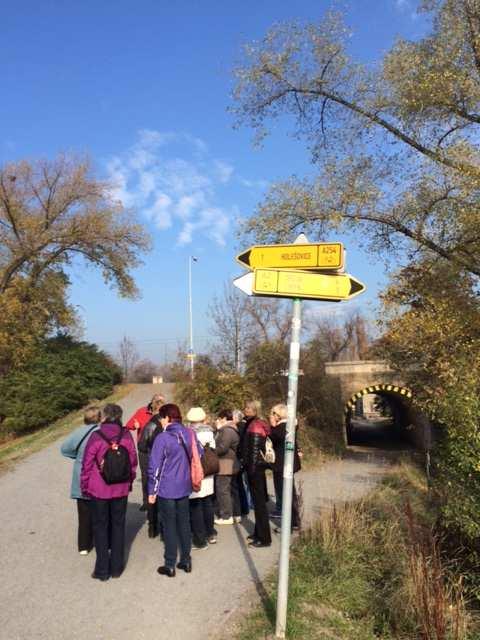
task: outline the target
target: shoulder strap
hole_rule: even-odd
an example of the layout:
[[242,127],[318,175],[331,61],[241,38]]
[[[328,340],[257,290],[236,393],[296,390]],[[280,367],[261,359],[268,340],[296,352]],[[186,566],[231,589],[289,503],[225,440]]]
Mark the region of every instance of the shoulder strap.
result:
[[180,435],[175,434],[166,430],[165,432],[174,437],[177,441],[183,448],[188,460],[190,464],[191,462],[191,457],[189,453],[184,440],[182,436]]
[[75,449],[75,456],[77,456],[80,448],[82,444],[85,440],[98,426],[99,425],[95,424],[85,433],[79,442],[76,448]]

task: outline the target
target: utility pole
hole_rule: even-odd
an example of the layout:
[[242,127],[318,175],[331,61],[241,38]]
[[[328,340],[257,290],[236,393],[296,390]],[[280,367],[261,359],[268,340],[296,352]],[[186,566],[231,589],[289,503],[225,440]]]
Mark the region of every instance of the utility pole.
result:
[[193,342],[193,323],[192,300],[192,261],[197,262],[197,258],[193,256],[189,256],[188,284],[189,296],[189,330],[190,346],[188,355],[190,362],[191,378],[194,379],[194,362],[195,356]]

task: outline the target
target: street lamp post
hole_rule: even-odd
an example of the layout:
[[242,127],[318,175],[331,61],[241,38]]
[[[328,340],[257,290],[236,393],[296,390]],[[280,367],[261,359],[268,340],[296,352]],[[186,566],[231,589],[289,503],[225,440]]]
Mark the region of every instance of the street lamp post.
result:
[[190,361],[191,378],[194,379],[194,358],[195,358],[193,342],[193,324],[192,301],[192,261],[197,261],[197,258],[193,256],[189,256],[189,269],[188,273],[189,295],[189,329],[190,345],[188,357],[189,357]]

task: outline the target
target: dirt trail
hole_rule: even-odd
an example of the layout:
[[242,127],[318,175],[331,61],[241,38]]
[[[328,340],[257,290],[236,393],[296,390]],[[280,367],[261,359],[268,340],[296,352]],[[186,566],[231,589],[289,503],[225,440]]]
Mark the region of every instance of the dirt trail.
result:
[[[252,519],[245,520],[241,525],[220,528],[218,544],[193,553],[193,572],[189,575],[179,572],[174,580],[159,576],[155,569],[163,561],[163,548],[158,539],[147,539],[144,513],[139,512],[141,490],[139,482],[135,482],[127,513],[127,567],[121,579],[100,583],[90,578],[94,562],[94,552],[85,558],[78,555],[75,542],[75,503],[68,498],[72,464],[60,455],[58,442],[20,463],[10,472],[0,478],[0,501],[2,508],[0,535],[0,639],[5,640],[85,640],[158,640],[176,638],[207,639],[219,631],[254,584],[260,594],[262,579],[270,572],[278,557],[279,536],[275,536],[272,548],[253,550],[246,545],[246,537],[253,528]],[[317,471],[302,472],[296,477],[302,482],[306,521],[311,521],[321,509],[332,503],[361,497],[374,485],[385,470],[386,463],[379,461],[342,460],[328,463]],[[147,400],[158,387],[140,384],[122,403],[126,417]]]

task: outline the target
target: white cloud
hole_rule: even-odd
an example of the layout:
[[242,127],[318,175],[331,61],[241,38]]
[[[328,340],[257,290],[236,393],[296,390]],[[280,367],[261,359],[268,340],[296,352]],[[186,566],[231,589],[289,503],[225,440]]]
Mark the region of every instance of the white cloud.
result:
[[178,226],[177,242],[181,245],[190,244],[199,234],[220,245],[224,245],[236,209],[222,207],[219,202],[221,196],[219,192],[231,179],[235,168],[223,160],[211,157],[205,142],[186,133],[164,132],[144,129],[139,131],[135,144],[123,154],[110,158],[106,165],[107,173],[112,184],[112,195],[126,206],[136,208],[159,229],[174,228]]
[[232,166],[222,161],[215,161],[216,170],[219,180],[223,183],[227,183],[230,179],[233,173],[234,169]]
[[262,190],[267,188],[269,184],[267,180],[259,179],[253,180],[240,177],[239,180],[241,185],[251,189],[262,189]]
[[416,9],[417,2],[414,2],[414,0],[394,0],[394,5],[396,9],[400,12],[405,14],[409,14],[411,20],[416,21],[418,18],[417,7]]
[[171,210],[172,200],[167,194],[159,192],[156,196],[154,204],[149,208],[145,210],[145,215],[154,222],[159,229],[164,229],[169,228],[172,224],[172,215]]

